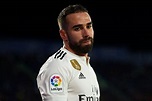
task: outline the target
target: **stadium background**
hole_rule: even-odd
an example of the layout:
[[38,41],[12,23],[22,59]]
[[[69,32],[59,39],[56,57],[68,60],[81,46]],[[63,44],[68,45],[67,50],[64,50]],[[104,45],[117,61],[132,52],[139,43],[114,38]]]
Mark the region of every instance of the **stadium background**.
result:
[[148,2],[140,2],[118,1],[120,2],[112,1],[82,1],[84,2],[61,0],[45,2],[47,1],[20,1],[0,2],[0,25],[1,23],[0,32],[0,101],[42,101],[36,84],[36,77],[40,67],[46,60],[53,53],[62,46],[62,42],[59,35],[57,23],[56,19],[58,15],[62,8],[70,4],[80,3],[87,7],[93,20],[95,33],[95,41],[93,50],[90,54],[92,58],[91,59],[91,63],[95,70],[100,83],[101,89],[101,97],[102,101],[151,101],[152,99],[152,45],[151,47],[152,41],[152,4]]

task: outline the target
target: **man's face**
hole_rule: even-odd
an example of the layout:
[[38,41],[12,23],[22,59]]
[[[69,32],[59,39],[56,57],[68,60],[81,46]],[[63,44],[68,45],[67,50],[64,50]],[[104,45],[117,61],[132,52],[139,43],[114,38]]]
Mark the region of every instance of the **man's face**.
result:
[[84,12],[80,12],[82,13],[76,13],[68,15],[66,18],[68,24],[67,27],[67,31],[66,31],[68,39],[69,45],[69,46],[76,54],[83,55],[89,52],[92,48],[93,44],[94,32],[92,24],[91,19],[88,13]]

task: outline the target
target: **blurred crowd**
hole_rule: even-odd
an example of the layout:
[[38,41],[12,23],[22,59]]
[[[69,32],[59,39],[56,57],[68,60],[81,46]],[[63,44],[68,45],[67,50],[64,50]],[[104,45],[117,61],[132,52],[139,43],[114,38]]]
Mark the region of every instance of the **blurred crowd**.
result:
[[[111,51],[103,50],[107,52],[108,53],[104,53],[102,50],[98,49],[94,49],[94,53],[92,53],[92,56],[91,63],[94,69],[97,73],[97,76],[100,83],[101,89],[101,101],[152,101],[152,67],[152,53],[147,55],[141,54],[133,55],[137,53],[133,53],[128,57],[130,58],[122,58],[128,56],[127,52],[126,55],[122,55],[121,52],[115,53]],[[41,101],[41,98],[39,92],[37,88],[36,79],[37,74],[41,66],[45,61],[53,52],[47,53],[41,53],[37,52],[27,53],[22,54],[17,52],[6,52],[0,55],[0,101]],[[110,56],[109,53],[117,55],[114,57],[116,58],[111,58],[115,56]],[[101,53],[101,56],[97,55]]]

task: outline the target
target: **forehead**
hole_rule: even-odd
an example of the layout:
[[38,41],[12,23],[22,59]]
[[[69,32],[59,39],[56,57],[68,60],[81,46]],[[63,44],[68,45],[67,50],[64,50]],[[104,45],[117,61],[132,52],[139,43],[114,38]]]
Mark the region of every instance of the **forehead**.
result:
[[89,14],[86,12],[81,12],[77,13],[69,14],[66,18],[67,23],[72,26],[74,25],[81,24],[86,24],[91,22],[91,18]]

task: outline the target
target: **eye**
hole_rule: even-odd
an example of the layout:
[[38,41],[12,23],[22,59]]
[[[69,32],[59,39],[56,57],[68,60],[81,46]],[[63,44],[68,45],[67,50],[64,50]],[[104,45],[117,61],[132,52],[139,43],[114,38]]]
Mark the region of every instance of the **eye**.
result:
[[88,29],[89,29],[93,26],[91,24],[86,26],[87,28]]
[[81,30],[81,28],[79,27],[75,27],[74,30],[77,31]]

